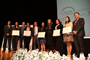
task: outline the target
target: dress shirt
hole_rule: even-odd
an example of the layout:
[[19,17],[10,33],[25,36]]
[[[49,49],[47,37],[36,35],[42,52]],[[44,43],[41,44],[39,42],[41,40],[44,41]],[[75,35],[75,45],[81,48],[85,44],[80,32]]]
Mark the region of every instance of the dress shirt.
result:
[[10,28],[10,25],[7,26]]
[[34,27],[34,35],[35,37],[38,33],[38,27],[36,27],[38,26]]

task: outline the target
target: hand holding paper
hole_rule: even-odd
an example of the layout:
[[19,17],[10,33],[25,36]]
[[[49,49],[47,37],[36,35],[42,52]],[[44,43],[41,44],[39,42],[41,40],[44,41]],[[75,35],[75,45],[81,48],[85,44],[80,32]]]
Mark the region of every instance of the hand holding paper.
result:
[[38,38],[44,38],[45,36],[45,32],[39,32],[38,34]]
[[21,31],[17,30],[12,30],[12,36],[19,36],[19,32]]
[[24,36],[31,36],[31,31],[24,31]]
[[68,27],[63,28],[63,34],[72,32],[72,27],[70,26]]
[[53,36],[60,36],[60,29],[56,30],[53,30]]

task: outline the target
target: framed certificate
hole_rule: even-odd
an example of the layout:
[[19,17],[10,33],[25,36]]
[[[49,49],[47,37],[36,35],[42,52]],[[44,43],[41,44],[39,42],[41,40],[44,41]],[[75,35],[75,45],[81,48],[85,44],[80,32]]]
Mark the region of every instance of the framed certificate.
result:
[[31,36],[31,31],[24,31],[24,36]]
[[39,32],[38,34],[38,38],[44,38],[45,36],[45,32]]
[[60,34],[60,29],[56,30],[53,30],[53,36],[59,36]]
[[12,30],[12,35],[14,36],[18,36],[20,31],[18,30]]
[[63,28],[63,34],[72,32],[72,27],[70,26],[68,27]]

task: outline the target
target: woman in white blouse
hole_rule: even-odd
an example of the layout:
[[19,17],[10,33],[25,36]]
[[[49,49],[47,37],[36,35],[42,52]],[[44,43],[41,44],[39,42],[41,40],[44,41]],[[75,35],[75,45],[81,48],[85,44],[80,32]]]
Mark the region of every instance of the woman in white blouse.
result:
[[[31,38],[31,36],[24,36],[24,48],[27,48],[29,51],[29,45]],[[29,31],[31,31],[30,24],[28,22],[27,25],[24,30]]]
[[[67,56],[71,56],[72,46],[72,42],[74,42],[73,37],[73,33],[71,32],[69,33],[65,33],[64,36],[64,42],[66,43],[67,47]],[[71,22],[69,17],[67,15],[65,18],[65,22],[64,27],[69,27],[70,25],[73,29],[73,23]]]

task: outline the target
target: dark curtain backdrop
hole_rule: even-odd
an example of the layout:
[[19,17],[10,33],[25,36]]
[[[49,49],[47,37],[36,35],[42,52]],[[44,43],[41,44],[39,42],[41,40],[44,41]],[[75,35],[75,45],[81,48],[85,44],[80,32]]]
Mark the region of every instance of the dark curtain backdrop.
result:
[[[1,26],[0,33],[1,33],[0,36],[1,36],[0,39],[0,47],[1,47],[3,36],[4,31],[3,33],[4,26],[8,23],[6,22],[10,20],[12,25],[15,24],[16,21],[20,22],[19,23],[20,26],[21,24],[24,20],[27,24],[28,21],[31,25],[32,24],[36,21],[37,21],[39,26],[41,26],[41,22],[45,22],[45,25],[47,25],[47,19],[50,19],[48,18],[52,19],[54,26],[55,24],[55,20],[57,17],[57,11],[56,4],[56,0],[51,1],[53,0],[1,0],[0,3],[0,22],[1,20],[0,28]],[[54,43],[54,47],[55,49],[55,45]]]
[[2,41],[3,37],[3,33],[5,33],[3,31],[4,27],[7,23],[7,21],[11,21],[12,26],[16,21],[18,21],[20,25],[23,20],[24,8],[24,1],[22,0],[0,0],[0,48],[1,46]]
[[[34,21],[37,21],[39,26],[41,26],[41,22],[45,22],[45,25],[47,25],[47,19],[50,19],[48,18],[52,19],[53,24],[55,25],[55,21],[57,18],[57,11],[56,0],[0,0],[0,48],[1,46],[1,45],[3,37],[3,29],[5,25],[6,25],[8,20],[10,20],[12,22],[12,26],[15,22],[16,21],[20,22],[19,23],[20,26],[22,22],[25,21],[27,23],[28,21],[31,25],[32,23],[33,25]],[[86,53],[85,51],[86,56],[88,55],[86,54],[90,52],[90,43],[89,39],[86,39],[85,41],[84,39],[85,49]],[[75,49],[75,47],[73,43],[73,48],[72,53],[76,52]],[[64,52],[66,55],[66,46],[64,43]],[[55,39],[53,43],[54,48],[53,46],[54,50],[55,48]]]

